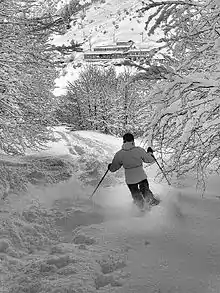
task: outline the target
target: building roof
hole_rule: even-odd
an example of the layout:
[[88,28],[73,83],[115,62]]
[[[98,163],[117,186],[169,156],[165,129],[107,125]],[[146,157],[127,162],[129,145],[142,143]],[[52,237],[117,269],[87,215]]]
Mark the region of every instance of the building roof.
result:
[[133,40],[125,41],[121,40],[120,42],[120,40],[115,43],[117,44],[132,44],[135,42]]
[[136,52],[148,52],[151,50],[147,49],[139,49],[135,48],[137,49],[131,49],[127,52],[129,53]]
[[122,51],[113,51],[109,52],[103,51],[97,51],[93,52],[95,51],[92,51],[84,53],[84,55],[97,55],[102,54],[109,55],[107,54],[111,55],[115,53],[116,54],[120,53],[123,54],[126,52]]
[[108,45],[104,46],[105,45],[101,46],[94,47],[94,51],[96,49],[100,49],[98,48],[103,49],[104,48],[109,49],[113,49],[124,48],[128,48],[129,50],[130,46],[131,45]]

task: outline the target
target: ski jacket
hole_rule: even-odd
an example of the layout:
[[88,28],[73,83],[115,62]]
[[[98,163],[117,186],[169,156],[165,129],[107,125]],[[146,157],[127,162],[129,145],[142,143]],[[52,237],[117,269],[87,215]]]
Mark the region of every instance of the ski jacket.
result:
[[139,182],[145,179],[147,179],[147,176],[143,168],[143,162],[147,163],[151,163],[155,162],[154,158],[150,155],[152,154],[146,152],[143,148],[135,146],[134,142],[127,142],[122,145],[122,149],[116,153],[114,157],[111,165],[109,169],[111,172],[115,172],[123,166],[125,170],[125,180],[127,184],[134,184]]

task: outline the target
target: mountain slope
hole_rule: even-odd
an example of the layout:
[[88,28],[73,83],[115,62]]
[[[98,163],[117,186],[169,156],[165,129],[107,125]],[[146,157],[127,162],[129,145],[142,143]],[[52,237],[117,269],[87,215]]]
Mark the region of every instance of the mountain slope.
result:
[[[155,42],[162,33],[158,31],[150,40],[145,30],[145,22],[149,16],[148,14],[142,15],[136,13],[136,10],[141,7],[140,1],[136,0],[106,0],[104,1],[98,1],[90,6],[84,11],[77,14],[71,24],[71,29],[63,36],[59,36],[57,35],[53,37],[53,43],[56,45],[69,44],[73,40],[79,43],[82,43],[82,47],[84,51],[93,50],[94,46],[109,44],[113,44],[118,40],[126,41],[133,40],[136,46],[151,49],[160,45]],[[83,53],[73,52],[70,57],[67,58],[67,67],[63,70],[63,74],[56,82],[56,87],[55,94],[57,95],[65,93],[66,80],[72,81],[77,78],[78,75],[84,64],[83,57]],[[69,59],[73,60],[68,65]]]
[[[115,42],[113,38],[120,40],[127,40],[131,39],[138,43],[142,42],[140,34],[144,32],[145,21],[147,20],[148,16],[147,14],[143,16],[139,14],[137,19],[136,10],[141,7],[141,3],[137,0],[111,0],[113,1],[108,0],[104,1],[98,1],[90,6],[85,10],[77,15],[77,17],[73,20],[71,29],[63,36],[54,36],[54,43],[68,43],[72,39],[73,39],[79,42],[84,42],[83,49],[88,51],[90,43],[92,46],[97,45]],[[145,37],[147,41],[146,45],[148,46],[154,44],[157,38],[156,34],[154,39],[150,40]]]

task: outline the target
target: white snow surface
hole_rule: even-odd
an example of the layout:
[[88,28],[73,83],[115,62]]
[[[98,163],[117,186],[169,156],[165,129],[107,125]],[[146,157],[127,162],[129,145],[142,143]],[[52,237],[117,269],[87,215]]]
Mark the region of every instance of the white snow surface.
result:
[[63,127],[55,128],[57,141],[48,145],[48,149],[34,155],[43,157],[48,156],[67,159],[76,165],[70,180],[47,187],[30,185],[28,192],[18,195],[11,195],[0,205],[0,293],[21,293],[25,292],[42,293],[46,292],[61,293],[111,292],[116,293],[152,293],[159,292],[164,293],[193,292],[204,293],[219,292],[220,284],[220,251],[219,212],[220,208],[219,179],[214,177],[210,179],[204,199],[191,187],[179,189],[167,186],[165,182],[159,184],[154,182],[157,166],[146,167],[151,189],[162,200],[160,205],[140,216],[134,208],[127,188],[123,182],[123,171],[112,174],[108,174],[93,198],[89,197],[103,174],[114,153],[121,148],[121,139],[91,131],[82,131],[70,132]]

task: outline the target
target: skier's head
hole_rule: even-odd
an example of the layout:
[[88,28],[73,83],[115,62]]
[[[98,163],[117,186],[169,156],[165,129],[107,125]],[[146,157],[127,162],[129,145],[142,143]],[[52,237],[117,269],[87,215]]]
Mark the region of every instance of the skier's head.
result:
[[130,142],[134,142],[134,138],[133,134],[129,133],[125,133],[127,134],[124,134],[123,139],[123,143]]

